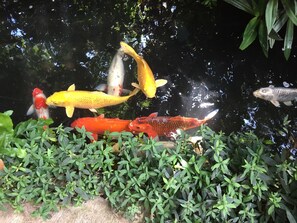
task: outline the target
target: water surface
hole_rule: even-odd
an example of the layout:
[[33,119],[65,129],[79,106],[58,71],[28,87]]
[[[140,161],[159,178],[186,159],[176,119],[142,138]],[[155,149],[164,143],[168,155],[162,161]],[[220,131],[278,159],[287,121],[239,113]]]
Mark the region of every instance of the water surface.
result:
[[[91,1],[62,3],[58,1],[3,1],[1,7],[1,23],[0,34],[1,38],[0,60],[0,111],[14,110],[13,119],[15,124],[28,118],[25,114],[32,101],[31,93],[34,87],[40,87],[48,96],[56,91],[66,90],[72,83],[76,83],[77,89],[92,90],[100,83],[105,82],[108,69],[113,56],[119,47],[119,42],[123,40],[133,46],[146,60],[151,67],[156,77],[167,79],[168,84],[158,89],[156,99],[147,100],[143,94],[139,94],[124,105],[107,108],[106,112],[114,112],[121,118],[134,118],[138,116],[144,116],[156,111],[161,115],[173,116],[178,115],[202,118],[210,111],[219,108],[219,113],[208,125],[217,131],[221,130],[227,133],[251,130],[268,139],[284,141],[284,146],[292,146],[286,142],[296,133],[296,105],[289,107],[282,105],[279,109],[268,102],[253,97],[252,92],[258,88],[270,85],[296,87],[296,44],[294,44],[290,61],[285,61],[282,50],[282,43],[277,43],[274,49],[269,52],[269,58],[265,58],[257,41],[244,52],[238,49],[243,31],[250,17],[239,10],[222,2],[213,10],[208,9],[193,1],[184,2],[172,1],[166,3],[150,2],[137,8],[133,3],[118,1],[98,1]],[[68,119],[63,108],[51,109],[51,115],[57,125],[61,123],[68,125],[74,118],[92,115],[89,111],[76,109],[73,119]],[[130,83],[136,80],[136,63],[130,57],[126,57],[125,62],[126,72],[125,87],[132,89]],[[279,133],[283,120],[287,116],[292,122],[288,132],[282,136]],[[210,107],[204,108],[201,103],[212,103]],[[145,101],[147,106],[143,107]]]

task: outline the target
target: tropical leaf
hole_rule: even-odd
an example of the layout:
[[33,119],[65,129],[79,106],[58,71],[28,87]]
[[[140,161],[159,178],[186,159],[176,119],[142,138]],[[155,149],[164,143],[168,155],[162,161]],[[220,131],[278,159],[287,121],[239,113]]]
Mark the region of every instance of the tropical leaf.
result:
[[296,5],[296,1],[288,0],[281,0],[284,8],[285,8],[286,13],[290,19],[293,23],[294,24],[297,26],[297,16],[295,12],[296,8],[295,10]]
[[278,6],[278,0],[269,0],[266,7],[265,14],[265,18],[267,30],[268,35],[269,35],[277,18]]
[[237,8],[242,10],[250,14],[254,15],[254,11],[252,7],[249,2],[250,1],[244,0],[223,0],[226,2],[232,5]]
[[275,32],[279,32],[281,29],[286,23],[288,19],[288,17],[284,10],[280,12],[279,11],[278,16],[273,26],[273,30],[275,30]]
[[286,33],[284,41],[284,54],[286,59],[288,60],[288,59],[290,55],[292,46],[294,30],[294,25],[292,21],[293,20],[288,20],[287,25]]
[[266,26],[265,21],[261,20],[260,23],[258,32],[260,45],[262,49],[265,56],[268,57],[268,39],[267,30]]
[[257,17],[252,18],[249,23],[248,23],[246,27],[243,35],[243,39],[242,43],[241,43],[239,48],[242,50],[246,49],[256,38],[257,36],[257,26],[258,26],[260,21],[259,17],[255,16]]

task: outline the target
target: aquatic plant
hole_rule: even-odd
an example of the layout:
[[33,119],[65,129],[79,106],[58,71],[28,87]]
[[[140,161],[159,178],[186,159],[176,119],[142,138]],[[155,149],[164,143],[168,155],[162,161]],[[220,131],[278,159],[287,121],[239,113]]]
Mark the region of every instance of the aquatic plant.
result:
[[[180,221],[191,222],[217,222],[221,221],[244,222],[279,222],[296,222],[297,198],[297,176],[296,161],[290,159],[285,151],[281,154],[271,152],[269,145],[265,145],[258,137],[251,132],[241,133],[234,133],[228,136],[221,132],[217,133],[205,126],[201,126],[196,134],[202,137],[202,141],[195,144],[188,142],[188,135],[183,132],[177,139],[175,148],[165,148],[163,144],[148,138],[141,134],[133,137],[132,133],[113,133],[104,135],[102,139],[93,143],[89,143],[91,134],[82,129],[75,129],[79,132],[63,126],[44,128],[45,120],[29,120],[16,125],[13,134],[14,140],[5,147],[9,149],[19,147],[21,141],[23,149],[28,153],[25,157],[9,156],[0,154],[6,165],[4,171],[0,171],[0,207],[7,203],[19,211],[23,210],[22,202],[31,202],[37,206],[32,215],[40,215],[45,218],[50,217],[51,211],[57,211],[59,206],[74,204],[80,204],[84,201],[100,195],[106,197],[114,209],[123,212],[126,217],[132,219],[139,213],[143,213],[146,222]],[[113,153],[116,144],[120,149],[119,153]],[[196,153],[198,147],[200,152]]]
[[[236,0],[223,0],[226,2],[254,16],[249,22],[246,27],[243,34],[243,39],[239,48],[242,50],[246,49],[249,45],[253,43],[257,36],[258,36],[261,47],[266,57],[268,57],[269,48],[273,48],[275,41],[283,41],[284,43],[283,48],[285,57],[288,61],[290,55],[293,41],[294,26],[297,26],[297,16],[296,9],[297,5],[296,1],[284,0],[271,0],[267,1],[263,0],[258,1]],[[284,40],[281,36],[280,32],[285,25],[286,25],[285,31],[286,29]]]

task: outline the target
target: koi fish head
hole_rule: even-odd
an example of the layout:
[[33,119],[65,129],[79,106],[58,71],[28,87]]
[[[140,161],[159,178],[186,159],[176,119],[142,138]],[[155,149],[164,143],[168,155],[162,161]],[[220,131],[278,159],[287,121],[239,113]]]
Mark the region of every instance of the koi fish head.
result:
[[129,123],[129,127],[130,131],[134,133],[138,133],[142,132],[144,133],[148,133],[152,131],[153,131],[153,129],[151,125],[142,121],[142,118],[136,118],[136,119]]
[[154,85],[147,85],[143,90],[144,94],[148,97],[146,98],[154,98],[156,94],[156,86]]
[[46,103],[49,106],[64,106],[65,102],[66,100],[67,102],[65,95],[61,92],[57,92],[55,93],[49,97],[47,98]]
[[260,98],[266,100],[272,100],[274,96],[274,89],[271,87],[264,87],[266,88],[261,88],[253,92],[253,95],[258,98]]
[[35,98],[37,95],[42,94],[43,94],[43,91],[42,90],[38,88],[34,88],[33,92],[32,93],[33,98]]

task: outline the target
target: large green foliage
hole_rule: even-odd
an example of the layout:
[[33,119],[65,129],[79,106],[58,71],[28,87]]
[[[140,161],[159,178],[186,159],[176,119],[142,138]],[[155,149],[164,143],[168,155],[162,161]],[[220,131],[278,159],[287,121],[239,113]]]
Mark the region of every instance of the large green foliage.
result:
[[[0,156],[6,162],[6,168],[0,174],[0,204],[9,203],[18,210],[22,210],[22,202],[32,202],[38,206],[33,214],[48,217],[50,212],[57,210],[59,205],[78,204],[100,194],[104,194],[115,209],[124,212],[126,217],[132,219],[138,212],[143,212],[146,221],[151,222],[179,221],[192,222],[265,222],[278,221],[296,222],[297,198],[297,179],[296,162],[288,158],[286,151],[281,154],[271,152],[265,144],[251,132],[227,135],[216,133],[206,126],[202,126],[196,134],[203,137],[199,143],[193,144],[187,140],[189,136],[183,133],[177,138],[175,149],[165,148],[163,144],[142,136],[134,136],[130,133],[114,133],[105,135],[100,141],[89,143],[90,134],[81,129],[74,132],[71,128],[61,126],[44,128],[44,120],[29,120],[18,125],[14,130],[15,140],[8,147],[18,147],[20,139],[27,154],[24,158],[5,156]],[[118,154],[112,153],[115,143],[118,143],[120,150]],[[200,148],[200,153],[195,152],[194,148]]]
[[[262,0],[257,1],[251,0],[223,0],[226,2],[254,16],[247,25],[243,34],[243,39],[241,44],[239,48],[242,50],[246,49],[249,45],[253,43],[257,36],[258,36],[260,44],[264,53],[267,58],[268,56],[268,52],[269,48],[272,48],[277,40],[283,40],[284,42],[283,48],[285,58],[288,59],[290,55],[293,41],[294,25],[297,26],[297,2],[289,0],[268,0],[270,1]],[[280,34],[280,30],[284,27],[286,27],[285,35],[284,40]]]

